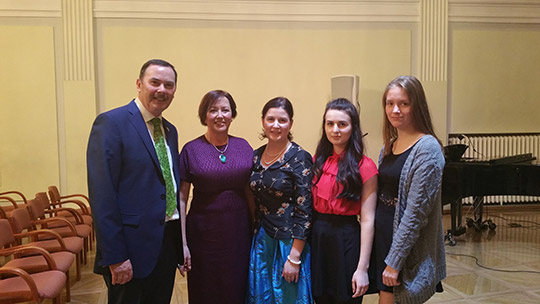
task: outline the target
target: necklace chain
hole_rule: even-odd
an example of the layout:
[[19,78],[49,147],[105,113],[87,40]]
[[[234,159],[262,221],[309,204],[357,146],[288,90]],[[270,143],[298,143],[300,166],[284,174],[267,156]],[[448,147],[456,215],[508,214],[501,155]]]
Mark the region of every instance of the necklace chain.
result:
[[272,159],[269,161],[265,161],[262,157],[261,159],[263,163],[267,166],[275,162],[282,154],[287,148],[289,145],[289,143],[287,143],[283,149],[278,153],[274,155],[270,155],[267,151],[268,146],[266,147],[264,152],[263,154]]
[[229,139],[227,136],[227,142],[223,150],[218,149],[217,146],[212,143],[206,135],[205,136],[206,140],[213,146],[220,155],[219,154],[218,158],[222,164],[225,164],[227,158],[224,153],[227,151],[229,143]]
[[218,149],[217,146],[212,143],[209,138],[207,134],[204,135],[207,141],[215,148],[218,153],[223,154],[226,152],[229,144],[229,139],[227,135],[227,141],[224,149],[222,150]]
[[222,150],[218,149],[217,146],[210,142],[212,145],[216,150],[218,152],[221,154],[224,154],[226,151],[228,147],[229,143],[228,139],[224,149]]
[[[271,155],[270,152],[269,154],[265,148],[265,152],[266,156],[273,158],[279,156],[284,150],[284,149],[280,151],[276,154],[275,155]],[[285,149],[287,146],[286,144]]]

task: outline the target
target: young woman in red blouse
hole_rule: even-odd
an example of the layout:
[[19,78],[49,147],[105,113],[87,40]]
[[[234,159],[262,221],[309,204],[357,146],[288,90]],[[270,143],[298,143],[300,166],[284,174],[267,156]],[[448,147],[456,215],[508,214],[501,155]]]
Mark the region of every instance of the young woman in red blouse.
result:
[[364,147],[358,112],[355,106],[347,100],[341,98],[332,101],[327,104],[323,118],[322,136],[319,142],[314,159],[312,193],[313,197],[312,262],[312,293],[317,304],[334,303],[360,303],[369,286],[368,269],[374,233],[374,222],[377,188],[377,169],[375,163],[364,155]]

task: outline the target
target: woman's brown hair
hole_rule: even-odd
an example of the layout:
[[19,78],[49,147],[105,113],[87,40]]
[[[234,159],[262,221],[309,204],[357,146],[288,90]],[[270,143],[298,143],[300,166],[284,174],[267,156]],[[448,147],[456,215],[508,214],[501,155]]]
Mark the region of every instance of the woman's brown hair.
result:
[[383,94],[382,100],[383,112],[383,136],[384,148],[383,155],[388,155],[391,150],[391,142],[397,138],[397,131],[389,121],[385,111],[387,94],[390,89],[395,87],[402,88],[407,95],[411,106],[412,119],[413,127],[422,133],[431,135],[436,138],[441,146],[442,148],[442,144],[435,134],[433,127],[429,110],[423,87],[419,80],[413,76],[398,76],[388,84]]

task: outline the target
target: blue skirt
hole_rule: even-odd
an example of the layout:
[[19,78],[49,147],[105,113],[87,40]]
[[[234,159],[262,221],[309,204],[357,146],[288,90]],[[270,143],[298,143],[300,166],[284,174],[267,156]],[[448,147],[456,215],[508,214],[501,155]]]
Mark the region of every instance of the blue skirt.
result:
[[282,276],[282,271],[293,244],[293,239],[280,240],[271,238],[261,227],[258,233],[253,238],[250,258],[248,295],[246,301],[249,304],[313,304],[311,289],[310,256],[310,248],[307,242],[306,243],[301,256],[301,262],[298,283],[288,283]]

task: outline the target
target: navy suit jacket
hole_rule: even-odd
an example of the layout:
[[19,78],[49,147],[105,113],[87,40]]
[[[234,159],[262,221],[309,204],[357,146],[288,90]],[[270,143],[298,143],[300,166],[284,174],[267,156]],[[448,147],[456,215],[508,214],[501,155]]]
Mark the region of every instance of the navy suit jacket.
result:
[[[128,105],[100,114],[95,120],[90,134],[87,153],[88,186],[97,239],[97,248],[94,272],[104,274],[109,266],[130,259],[133,269],[134,278],[143,278],[149,275],[155,266],[163,240],[166,204],[166,192],[164,180],[151,136],[135,101],[131,101]],[[166,140],[171,152],[175,180],[179,190],[178,153],[178,136],[176,128],[170,123],[163,119]],[[184,258],[178,257],[179,261]]]

